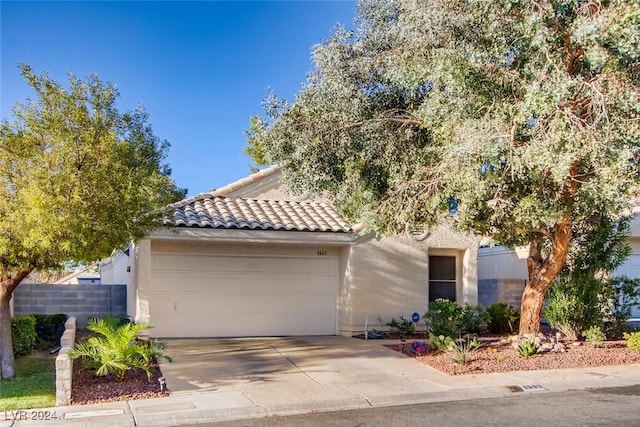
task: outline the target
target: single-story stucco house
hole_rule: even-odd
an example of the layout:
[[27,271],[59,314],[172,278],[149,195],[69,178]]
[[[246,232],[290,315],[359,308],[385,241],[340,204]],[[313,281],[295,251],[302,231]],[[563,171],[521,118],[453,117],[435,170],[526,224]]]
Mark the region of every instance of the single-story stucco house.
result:
[[[524,247],[513,250],[500,246],[480,247],[478,253],[479,303],[486,305],[498,301],[503,301],[520,308],[522,292],[528,278],[528,274],[526,261],[528,256],[528,248]],[[640,204],[633,209],[634,216],[630,225],[631,230],[628,239],[631,249],[631,253],[624,263],[613,272],[613,276],[625,275],[631,278],[640,278]],[[640,308],[632,312],[632,318],[640,319]]]
[[380,329],[393,318],[410,318],[412,313],[425,314],[430,300],[445,297],[464,303],[477,303],[477,239],[442,226],[420,235],[401,234],[384,238],[361,233],[326,201],[290,197],[279,183],[280,169],[277,165],[265,169],[222,188],[177,202],[171,206],[171,213],[162,227],[145,239],[101,264],[102,284],[123,283],[128,285],[128,314],[136,321],[146,321],[154,325],[150,335],[162,337],[219,337],[242,336],[352,335],[371,328]]

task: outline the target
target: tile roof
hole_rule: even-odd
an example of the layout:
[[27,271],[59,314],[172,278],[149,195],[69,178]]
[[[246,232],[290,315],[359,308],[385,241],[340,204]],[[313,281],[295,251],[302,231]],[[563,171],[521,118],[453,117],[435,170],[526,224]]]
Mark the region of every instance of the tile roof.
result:
[[217,189],[213,189],[210,193],[216,196],[228,196],[229,194],[246,186],[257,182],[280,171],[281,169],[279,165],[276,164],[256,172],[246,177],[229,184]]
[[166,226],[231,229],[304,231],[352,233],[353,229],[341,215],[329,204],[322,202],[304,201],[300,202],[292,201],[280,201],[234,198],[226,198],[218,195],[214,192],[201,194],[170,205],[171,211],[162,222]]

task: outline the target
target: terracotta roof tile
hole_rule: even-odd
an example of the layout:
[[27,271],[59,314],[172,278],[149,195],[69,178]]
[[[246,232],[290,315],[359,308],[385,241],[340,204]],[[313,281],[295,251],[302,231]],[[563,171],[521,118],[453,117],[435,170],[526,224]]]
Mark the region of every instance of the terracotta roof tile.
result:
[[170,206],[172,211],[164,220],[163,224],[167,226],[233,229],[268,230],[337,232],[349,233],[354,231],[342,216],[329,204],[322,202],[305,201],[301,202],[246,199],[220,197],[215,191],[186,199]]
[[216,196],[228,196],[228,194],[232,192],[259,181],[280,171],[281,170],[280,166],[276,164],[256,172],[246,177],[229,184],[217,189],[213,189],[210,193],[204,193],[207,194],[212,194]]

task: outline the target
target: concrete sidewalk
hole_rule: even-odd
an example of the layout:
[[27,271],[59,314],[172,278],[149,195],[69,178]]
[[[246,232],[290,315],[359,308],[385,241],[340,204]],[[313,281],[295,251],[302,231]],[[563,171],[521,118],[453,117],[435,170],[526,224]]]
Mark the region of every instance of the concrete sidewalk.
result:
[[[42,419],[55,413],[56,419],[47,421],[45,425],[120,426],[167,426],[236,420],[277,415],[289,415],[314,412],[501,397],[525,393],[541,393],[605,387],[621,387],[640,384],[640,365],[613,366],[593,368],[511,372],[476,375],[449,376],[382,346],[380,341],[362,341],[339,337],[325,337],[312,340],[318,345],[310,346],[308,341],[281,340],[275,341],[255,340],[251,346],[243,345],[245,356],[254,363],[256,358],[265,354],[265,346],[282,356],[268,359],[267,369],[262,369],[259,375],[242,376],[219,370],[222,380],[189,389],[185,380],[182,391],[174,392],[168,397],[93,405],[69,406],[36,410],[0,412],[0,427],[43,425]],[[166,374],[169,387],[180,378]],[[163,371],[171,372],[163,366]]]

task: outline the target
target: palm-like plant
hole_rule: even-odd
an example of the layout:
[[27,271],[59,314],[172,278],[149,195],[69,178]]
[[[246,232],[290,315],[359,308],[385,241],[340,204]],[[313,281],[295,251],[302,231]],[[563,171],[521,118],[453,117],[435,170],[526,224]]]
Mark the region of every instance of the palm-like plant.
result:
[[82,358],[86,367],[95,371],[97,376],[105,376],[113,373],[117,381],[123,381],[128,370],[136,368],[144,369],[150,381],[152,375],[150,368],[150,363],[161,358],[172,361],[166,351],[166,346],[164,340],[152,339],[145,341],[137,339],[137,335],[152,326],[146,323],[127,323],[118,325],[111,321],[103,319],[90,319],[86,328],[98,335],[76,344],[69,354],[72,359]]

